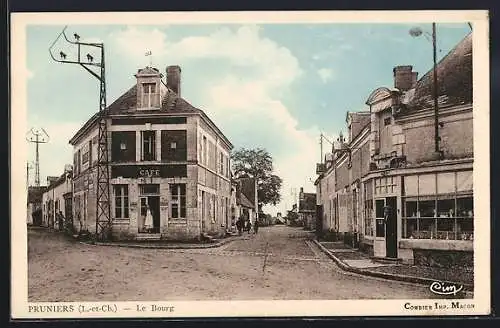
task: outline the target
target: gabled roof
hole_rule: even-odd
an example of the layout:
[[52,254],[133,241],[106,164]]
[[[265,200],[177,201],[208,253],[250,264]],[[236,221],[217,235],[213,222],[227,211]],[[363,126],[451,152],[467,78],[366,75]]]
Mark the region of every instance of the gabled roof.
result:
[[[462,40],[437,64],[438,90],[438,101],[440,106],[444,107],[472,103],[472,89],[473,85],[472,76],[472,33],[470,33]],[[433,68],[417,82],[413,95],[407,104],[408,108],[412,108],[419,109],[433,107]]]
[[183,98],[179,96],[173,91],[167,88],[166,92],[163,96],[162,102],[160,110],[137,110],[137,85],[135,84],[113,102],[102,112],[97,112],[81,127],[69,141],[70,144],[75,144],[79,137],[85,133],[89,129],[96,124],[100,116],[104,114],[114,115],[127,114],[132,114],[132,113],[141,115],[148,114],[184,114],[197,114],[202,116],[205,120],[214,130],[220,134],[229,147],[234,147],[227,138],[206,114],[204,111],[195,107]]

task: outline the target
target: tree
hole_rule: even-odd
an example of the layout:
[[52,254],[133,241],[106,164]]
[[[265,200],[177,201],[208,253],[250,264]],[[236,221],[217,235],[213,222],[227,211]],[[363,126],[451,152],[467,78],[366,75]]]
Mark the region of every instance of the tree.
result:
[[273,173],[273,163],[271,155],[263,148],[249,149],[242,148],[232,153],[232,167],[234,172],[235,178],[246,177],[252,177],[257,179],[257,189],[259,210],[261,210],[262,206],[270,204],[275,205],[279,203],[281,199],[280,191],[282,183],[282,179]]

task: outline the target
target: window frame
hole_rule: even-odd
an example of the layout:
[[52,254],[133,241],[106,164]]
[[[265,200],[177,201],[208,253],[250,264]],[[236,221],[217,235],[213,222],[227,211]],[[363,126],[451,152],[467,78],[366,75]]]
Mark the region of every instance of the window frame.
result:
[[[130,219],[130,208],[129,191],[128,184],[113,184],[114,200],[114,214],[116,219]],[[120,210],[120,214],[118,216],[118,209]],[[119,207],[117,200],[121,200],[119,202]]]
[[[186,187],[187,187],[185,183],[179,183],[177,184],[169,184],[170,206],[169,205],[170,218],[173,219],[182,220],[187,218],[186,195],[187,192]],[[174,217],[174,207],[176,211],[176,215]]]
[[[141,138],[141,161],[155,161],[157,160],[156,139],[156,131],[154,130],[144,130],[140,132]],[[145,136],[146,132],[152,138],[152,142],[148,142],[150,149],[151,147],[150,159],[145,159],[145,145],[146,139],[145,141]]]

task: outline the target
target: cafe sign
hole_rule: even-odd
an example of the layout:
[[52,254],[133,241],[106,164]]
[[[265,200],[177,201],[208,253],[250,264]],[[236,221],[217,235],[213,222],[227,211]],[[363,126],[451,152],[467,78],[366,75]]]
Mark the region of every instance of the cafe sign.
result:
[[120,177],[125,178],[138,178],[142,179],[163,178],[187,177],[187,168],[186,164],[167,164],[165,165],[112,165],[111,172],[112,178],[116,178]]
[[161,169],[143,168],[139,168],[138,177],[144,178],[148,178],[161,177],[160,170]]

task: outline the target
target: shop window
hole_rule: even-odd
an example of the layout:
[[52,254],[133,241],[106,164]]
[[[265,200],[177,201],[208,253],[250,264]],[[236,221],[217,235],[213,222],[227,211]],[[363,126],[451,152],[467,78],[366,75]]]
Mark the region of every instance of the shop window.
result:
[[435,239],[458,240],[473,240],[473,199],[472,195],[454,194],[445,194],[443,195],[409,197],[403,200],[404,205],[403,220],[403,238],[416,239]]
[[128,189],[128,185],[114,185],[115,205],[115,217],[118,218],[129,218],[129,210]]
[[142,143],[142,148],[141,157],[143,161],[152,161],[156,160],[156,131],[142,131],[141,134]]
[[373,201],[370,199],[365,201],[365,210],[364,219],[365,231],[365,235],[369,236],[373,236],[372,215],[373,217]]
[[186,184],[170,184],[170,193],[171,201],[170,199],[171,214],[171,218],[186,218]]

